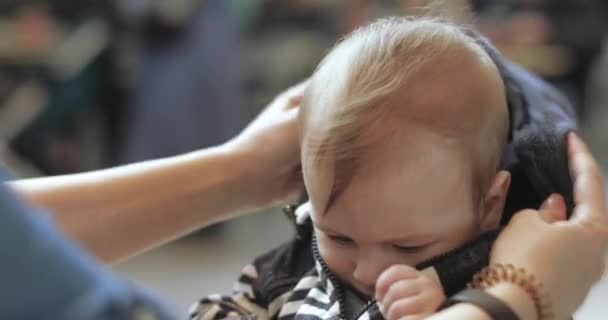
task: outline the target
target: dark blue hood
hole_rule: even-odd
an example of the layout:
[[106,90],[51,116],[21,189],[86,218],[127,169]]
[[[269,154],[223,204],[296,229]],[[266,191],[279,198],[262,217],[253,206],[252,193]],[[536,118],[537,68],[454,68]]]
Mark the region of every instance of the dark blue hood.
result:
[[[510,133],[509,142],[504,153],[502,167],[512,173],[512,183],[509,191],[502,222],[506,224],[513,214],[523,209],[539,207],[546,197],[552,193],[559,193],[564,196],[570,213],[573,207],[572,184],[569,173],[567,157],[567,133],[577,129],[576,117],[570,102],[555,89],[527,71],[509,62],[487,41],[483,37],[473,33],[472,35],[486,51],[498,67],[506,88],[510,120]],[[418,269],[434,268],[447,295],[451,295],[463,289],[475,273],[489,264],[491,248],[501,230],[497,229],[484,234],[459,248],[417,265]]]
[[569,174],[567,158],[567,133],[577,129],[577,119],[573,108],[567,98],[547,83],[520,67],[508,61],[482,36],[474,34],[479,43],[486,51],[497,66],[503,79],[506,89],[510,118],[510,138],[504,154],[502,166],[512,173],[512,183],[507,200],[503,219],[504,223],[517,211],[527,208],[538,208],[544,199],[552,193],[560,193],[565,197],[569,210],[573,209],[572,184]]

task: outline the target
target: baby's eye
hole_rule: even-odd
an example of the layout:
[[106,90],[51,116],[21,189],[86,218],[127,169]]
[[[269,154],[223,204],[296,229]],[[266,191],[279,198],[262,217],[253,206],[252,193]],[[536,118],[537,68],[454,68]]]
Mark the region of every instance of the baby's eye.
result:
[[394,245],[393,244],[393,248],[403,253],[407,253],[411,254],[420,252],[427,248],[427,245],[410,246]]
[[349,245],[353,243],[353,240],[347,237],[341,236],[332,235],[328,235],[329,238],[333,241],[340,244],[345,245]]

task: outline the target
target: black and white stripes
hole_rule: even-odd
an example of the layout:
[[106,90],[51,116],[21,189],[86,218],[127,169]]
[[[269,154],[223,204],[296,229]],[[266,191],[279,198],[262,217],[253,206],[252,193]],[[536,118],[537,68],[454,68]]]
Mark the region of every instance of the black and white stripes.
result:
[[[339,283],[325,264],[316,247],[312,227],[305,224],[310,224],[310,219],[301,219],[299,229],[306,229],[298,238],[258,258],[251,264],[244,267],[235,286],[232,294],[228,296],[212,295],[200,300],[191,307],[190,314],[190,320],[230,319],[317,320],[343,320],[345,314],[341,308],[344,308],[342,288]],[[377,320],[382,319],[379,312],[374,314],[363,310],[356,320]]]

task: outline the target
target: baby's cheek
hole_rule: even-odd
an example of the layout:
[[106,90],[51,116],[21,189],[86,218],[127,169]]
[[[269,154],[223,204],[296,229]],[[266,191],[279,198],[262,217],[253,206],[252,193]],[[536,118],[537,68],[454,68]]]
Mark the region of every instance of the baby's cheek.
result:
[[352,274],[354,269],[354,265],[352,256],[354,255],[351,249],[344,249],[336,248],[335,245],[327,244],[324,245],[321,241],[319,247],[320,254],[330,270],[333,273],[341,279],[347,281],[352,278]]

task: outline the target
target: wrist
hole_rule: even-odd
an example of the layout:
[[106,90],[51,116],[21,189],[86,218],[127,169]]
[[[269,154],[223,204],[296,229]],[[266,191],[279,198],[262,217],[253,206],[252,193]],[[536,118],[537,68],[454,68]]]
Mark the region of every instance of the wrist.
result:
[[529,294],[518,285],[508,282],[501,282],[483,290],[499,299],[509,306],[518,316],[521,319],[537,319],[538,316],[534,302]]
[[229,180],[233,181],[237,180],[250,179],[253,173],[251,162],[252,152],[233,141],[230,141],[215,148],[218,155],[226,165],[226,170],[225,174]]
[[501,292],[517,302],[518,305],[524,302],[515,298],[523,296],[509,286],[517,286],[517,289],[523,291],[534,306],[536,313],[535,319],[553,319],[554,315],[551,300],[549,294],[545,290],[542,284],[534,276],[522,268],[518,268],[511,264],[501,264],[497,263],[489,266],[483,269],[475,275],[469,285],[470,288],[486,289],[498,287],[491,290]]
[[296,200],[303,187],[300,170],[300,158],[297,148],[277,148],[277,142],[270,141],[265,145],[259,142],[254,144],[247,141],[237,139],[220,146],[229,159],[230,166],[234,168],[234,172],[229,173],[231,179],[236,179],[235,183],[243,194],[239,194],[248,211],[258,210],[285,203],[290,200]]

